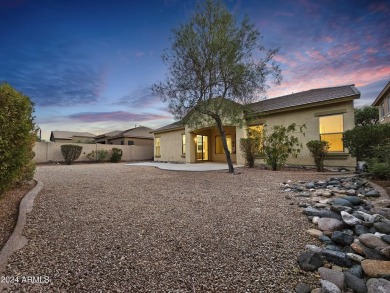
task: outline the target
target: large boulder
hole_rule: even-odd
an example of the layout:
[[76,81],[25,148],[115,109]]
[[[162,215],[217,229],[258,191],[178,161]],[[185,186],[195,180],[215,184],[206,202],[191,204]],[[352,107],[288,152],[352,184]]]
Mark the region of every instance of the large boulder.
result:
[[341,293],[341,290],[334,284],[333,283],[326,280],[321,280],[321,284],[322,288],[321,293]]
[[380,249],[385,248],[389,246],[389,244],[384,241],[380,238],[372,234],[363,234],[359,236],[359,241],[366,246],[370,248],[376,249]]
[[362,224],[362,221],[359,219],[355,217],[347,212],[343,211],[340,212],[343,221],[347,224],[351,226],[355,226],[359,224]]
[[344,289],[345,277],[343,273],[335,270],[329,269],[324,267],[320,267],[318,270],[319,273],[322,279],[331,282],[336,285],[339,289],[343,290]]
[[322,259],[320,254],[315,252],[309,251],[311,252],[305,252],[299,255],[297,260],[299,265],[302,270],[309,271],[314,271],[320,267],[324,265],[323,259]]
[[331,231],[342,230],[344,227],[344,222],[341,221],[337,219],[331,218],[320,218],[318,222],[318,228],[323,231]]
[[372,278],[367,281],[368,293],[386,293],[390,292],[390,281],[380,278]]
[[350,245],[354,241],[354,237],[353,236],[343,232],[338,231],[334,231],[332,234],[331,239],[332,240],[335,242],[344,246]]
[[328,261],[340,266],[348,267],[352,266],[352,262],[350,258],[343,252],[326,249],[325,248],[322,252],[322,254]]
[[349,201],[345,199],[341,198],[335,198],[337,199],[333,200],[332,204],[342,206],[353,207],[353,204]]
[[389,223],[381,222],[378,222],[374,223],[374,226],[375,230],[381,233],[386,234],[390,234],[390,225]]
[[369,276],[370,277],[376,277],[389,276],[390,274],[390,261],[372,260],[368,259],[361,261],[361,265],[365,274]]
[[353,274],[349,272],[345,272],[344,274],[345,278],[345,282],[347,287],[354,290],[354,292],[361,293],[367,293],[367,287],[364,281]]

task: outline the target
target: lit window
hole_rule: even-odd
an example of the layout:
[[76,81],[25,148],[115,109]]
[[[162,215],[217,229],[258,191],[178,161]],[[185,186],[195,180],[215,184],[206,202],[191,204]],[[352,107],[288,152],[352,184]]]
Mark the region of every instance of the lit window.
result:
[[389,115],[390,111],[390,94],[387,98],[387,112]]
[[330,147],[329,152],[344,152],[343,139],[343,117],[342,113],[337,115],[323,116],[319,118],[320,130],[320,137],[322,141],[327,141]]
[[384,117],[385,116],[384,113],[384,101],[383,103],[379,105],[379,115],[380,119]]
[[248,137],[255,138],[260,138],[260,143],[261,141],[258,152],[260,154],[262,151],[262,141],[264,130],[264,125],[255,125],[253,126],[249,126],[248,129]]
[[[222,141],[222,137],[220,136],[216,136],[215,151],[216,154],[225,154]],[[226,135],[226,140],[228,148],[229,151],[232,152],[232,140],[231,135]]]
[[160,138],[155,138],[155,156],[160,156]]
[[186,153],[186,138],[184,133],[182,136],[182,154],[185,155]]

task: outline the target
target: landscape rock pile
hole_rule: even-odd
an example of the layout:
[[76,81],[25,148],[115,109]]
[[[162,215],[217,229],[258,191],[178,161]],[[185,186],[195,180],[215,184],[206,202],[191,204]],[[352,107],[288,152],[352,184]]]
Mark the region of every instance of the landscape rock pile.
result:
[[390,198],[381,199],[379,191],[372,187],[369,181],[364,178],[356,176],[352,177],[330,178],[329,180],[309,182],[300,181],[296,183],[290,182],[283,182],[281,186],[286,193],[286,198],[303,208],[303,212],[317,227],[306,232],[318,239],[318,245],[310,244],[306,245],[307,251],[298,256],[298,263],[301,269],[307,271],[317,271],[321,279],[321,288],[313,288],[301,282],[296,288],[296,292],[390,292]]

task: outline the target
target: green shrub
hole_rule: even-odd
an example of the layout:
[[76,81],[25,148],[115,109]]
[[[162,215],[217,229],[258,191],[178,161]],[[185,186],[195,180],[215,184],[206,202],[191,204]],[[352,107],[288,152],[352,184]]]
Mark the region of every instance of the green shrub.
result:
[[82,151],[82,146],[69,144],[64,144],[66,145],[61,145],[61,152],[63,156],[66,163],[66,164],[71,165],[73,161],[77,160],[80,156]]
[[315,164],[318,172],[323,172],[323,170],[324,164],[323,164],[325,156],[329,149],[329,143],[326,141],[315,140],[311,140],[305,145],[307,146],[309,150],[311,155],[314,159]]
[[117,148],[113,148],[112,151],[111,159],[109,160],[114,163],[119,163],[117,162],[121,161],[122,155],[123,154],[122,149]]
[[385,124],[369,125],[361,126],[357,126],[354,128],[345,132],[343,138],[344,144],[349,150],[352,156],[357,158],[358,161],[366,160],[375,156],[374,151],[375,147],[390,143],[390,123]]
[[92,153],[87,154],[87,158],[92,161],[96,161],[100,162],[105,160],[108,156],[108,151],[106,150],[99,150],[95,151],[90,152]]
[[261,142],[260,138],[256,137],[249,137],[247,138],[241,138],[240,141],[240,147],[244,155],[245,161],[246,159],[246,164],[249,168],[253,168],[256,156],[259,154],[259,150],[260,148]]
[[292,133],[300,133],[304,135],[302,129],[307,127],[304,125],[299,127],[299,131],[297,131],[297,125],[294,123],[286,127],[281,125],[277,125],[273,127],[273,131],[271,134],[267,134],[267,129],[265,132],[263,139],[263,152],[265,159],[266,163],[275,171],[285,164],[289,156],[297,157],[301,150],[302,146],[297,137],[293,136]]
[[390,179],[390,164],[385,162],[376,162],[378,163],[373,163],[369,168],[370,172],[372,173],[375,178],[386,180],[386,179]]
[[32,150],[34,146],[36,133],[35,132],[35,126],[33,119],[34,106],[30,99],[26,96],[12,88],[9,84],[4,83],[0,85],[0,194],[13,186],[19,182],[32,179],[35,171],[35,165],[33,160],[34,154]]

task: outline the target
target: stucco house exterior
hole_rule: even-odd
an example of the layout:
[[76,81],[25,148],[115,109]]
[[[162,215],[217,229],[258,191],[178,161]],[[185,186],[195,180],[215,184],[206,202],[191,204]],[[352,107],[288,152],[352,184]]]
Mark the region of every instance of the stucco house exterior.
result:
[[379,122],[382,123],[389,123],[390,121],[390,80],[387,84],[379,94],[377,98],[375,100],[372,105],[373,106],[377,107],[379,111]]
[[123,145],[129,145],[148,146],[153,147],[153,143],[154,137],[152,133],[153,129],[146,127],[142,126],[138,126],[133,128],[122,131],[114,131],[110,132],[100,135],[96,136],[95,139],[96,143],[104,144]]
[[[232,160],[236,163],[244,165],[245,161],[239,146],[240,138],[246,137],[249,129],[262,129],[266,124],[270,129],[275,125],[282,125],[287,126],[293,123],[300,125],[306,124],[305,135],[298,134],[296,135],[304,146],[297,158],[289,158],[287,165],[315,165],[306,146],[307,141],[320,139],[330,142],[330,150],[324,162],[326,166],[355,168],[356,160],[349,155],[348,150],[344,147],[342,138],[345,131],[354,128],[354,99],[360,98],[360,91],[353,85],[315,89],[261,101],[249,105],[254,114],[252,119],[248,120],[245,126],[241,127],[234,125],[224,125],[227,137],[228,146],[231,152]],[[226,160],[218,130],[213,126],[196,129],[192,129],[179,121],[154,130],[154,160],[187,163],[194,163],[207,161],[220,162],[225,162]],[[255,163],[260,164],[264,163],[263,158],[258,158]]]
[[87,132],[78,132],[64,131],[60,131],[54,130],[56,131],[51,131],[50,140],[51,142],[70,143],[89,143],[94,142],[95,134],[94,134]]

